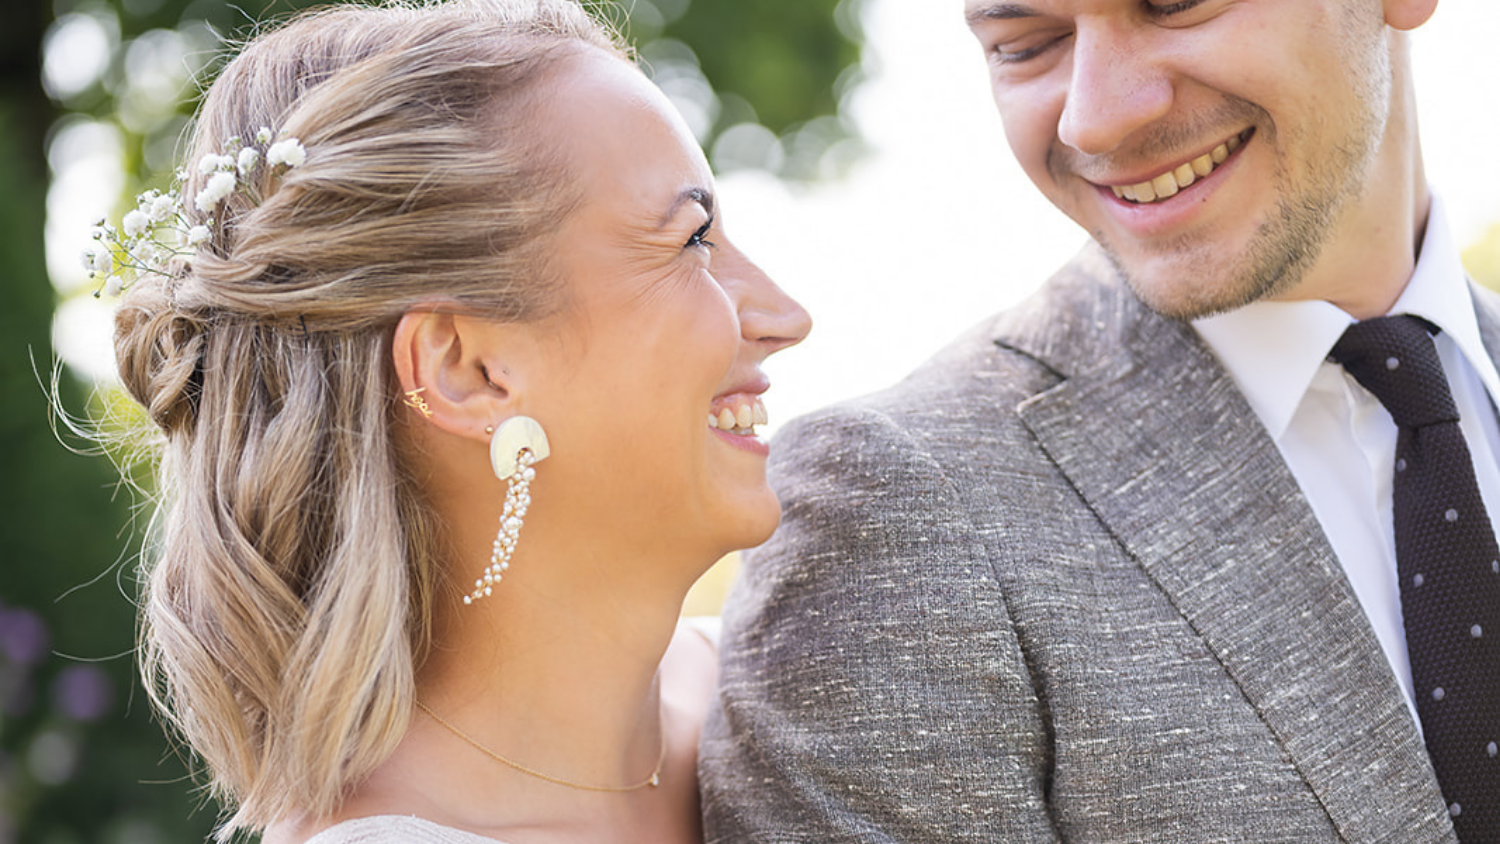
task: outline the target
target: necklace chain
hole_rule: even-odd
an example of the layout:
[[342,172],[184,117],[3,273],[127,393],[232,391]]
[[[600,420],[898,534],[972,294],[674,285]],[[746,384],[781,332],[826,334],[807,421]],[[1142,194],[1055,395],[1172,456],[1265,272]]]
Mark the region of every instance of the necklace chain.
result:
[[667,740],[665,726],[661,730],[661,747],[656,765],[649,777],[635,784],[624,786],[600,786],[573,782],[538,771],[506,757],[485,746],[440,716],[419,700],[415,705],[439,724],[467,743],[487,756],[517,771],[551,783],[584,791],[618,793],[635,791],[647,787],[657,787],[660,783],[660,774],[667,755]]

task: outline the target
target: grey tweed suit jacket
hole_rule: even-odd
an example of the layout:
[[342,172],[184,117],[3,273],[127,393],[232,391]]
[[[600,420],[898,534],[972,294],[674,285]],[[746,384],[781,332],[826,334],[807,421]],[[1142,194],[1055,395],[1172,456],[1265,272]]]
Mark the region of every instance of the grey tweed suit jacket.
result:
[[[1146,311],[1092,247],[1024,304],[981,325],[893,389],[794,421],[778,438],[770,465],[786,511],[783,526],[767,545],[750,555],[726,608],[720,697],[706,725],[700,759],[707,836],[710,842],[1450,842],[1455,840],[1425,750],[1388,663],[1313,513],[1270,437],[1221,365],[1189,327]],[[1500,350],[1500,303],[1475,291],[1486,347]]]

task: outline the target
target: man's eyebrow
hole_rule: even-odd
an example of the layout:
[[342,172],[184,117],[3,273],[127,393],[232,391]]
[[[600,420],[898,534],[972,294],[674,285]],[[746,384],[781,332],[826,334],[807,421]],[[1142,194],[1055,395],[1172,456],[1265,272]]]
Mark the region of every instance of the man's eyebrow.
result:
[[696,202],[703,207],[706,213],[711,217],[713,216],[714,202],[713,194],[709,190],[699,187],[690,187],[680,192],[660,220],[657,228],[663,228],[672,220],[682,206],[690,202]]
[[1033,17],[1039,15],[1037,11],[1025,5],[1016,3],[994,3],[989,5],[969,10],[965,16],[966,22],[972,27],[985,21],[1000,20],[1006,20]]

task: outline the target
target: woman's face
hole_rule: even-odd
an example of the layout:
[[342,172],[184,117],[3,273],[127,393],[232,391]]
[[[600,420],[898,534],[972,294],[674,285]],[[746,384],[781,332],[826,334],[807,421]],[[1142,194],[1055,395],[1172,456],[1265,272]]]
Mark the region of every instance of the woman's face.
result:
[[527,410],[547,428],[553,455],[540,467],[534,515],[548,507],[547,494],[567,497],[569,520],[584,531],[606,530],[613,544],[651,553],[716,555],[764,541],[779,521],[779,504],[765,481],[767,446],[753,428],[765,419],[761,396],[770,384],[759,368],[768,355],[801,341],[811,326],[808,315],[729,242],[723,228],[710,169],[694,139],[670,103],[637,69],[615,57],[590,49],[564,60],[543,92],[538,123],[582,198],[553,239],[547,264],[563,281],[563,308],[542,325],[543,376],[533,382]]

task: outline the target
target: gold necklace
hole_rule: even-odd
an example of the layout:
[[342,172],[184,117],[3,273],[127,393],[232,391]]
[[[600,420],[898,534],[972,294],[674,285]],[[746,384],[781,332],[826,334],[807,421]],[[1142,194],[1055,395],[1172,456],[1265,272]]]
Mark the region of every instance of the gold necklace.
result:
[[515,770],[551,783],[584,791],[618,793],[635,791],[642,788],[659,786],[661,770],[664,764],[667,752],[667,738],[664,724],[661,730],[661,747],[656,765],[649,777],[638,783],[621,787],[592,785],[573,782],[549,775],[521,764],[502,755],[485,746],[437,714],[421,701],[416,701],[416,706],[442,726],[473,747],[493,759]]

